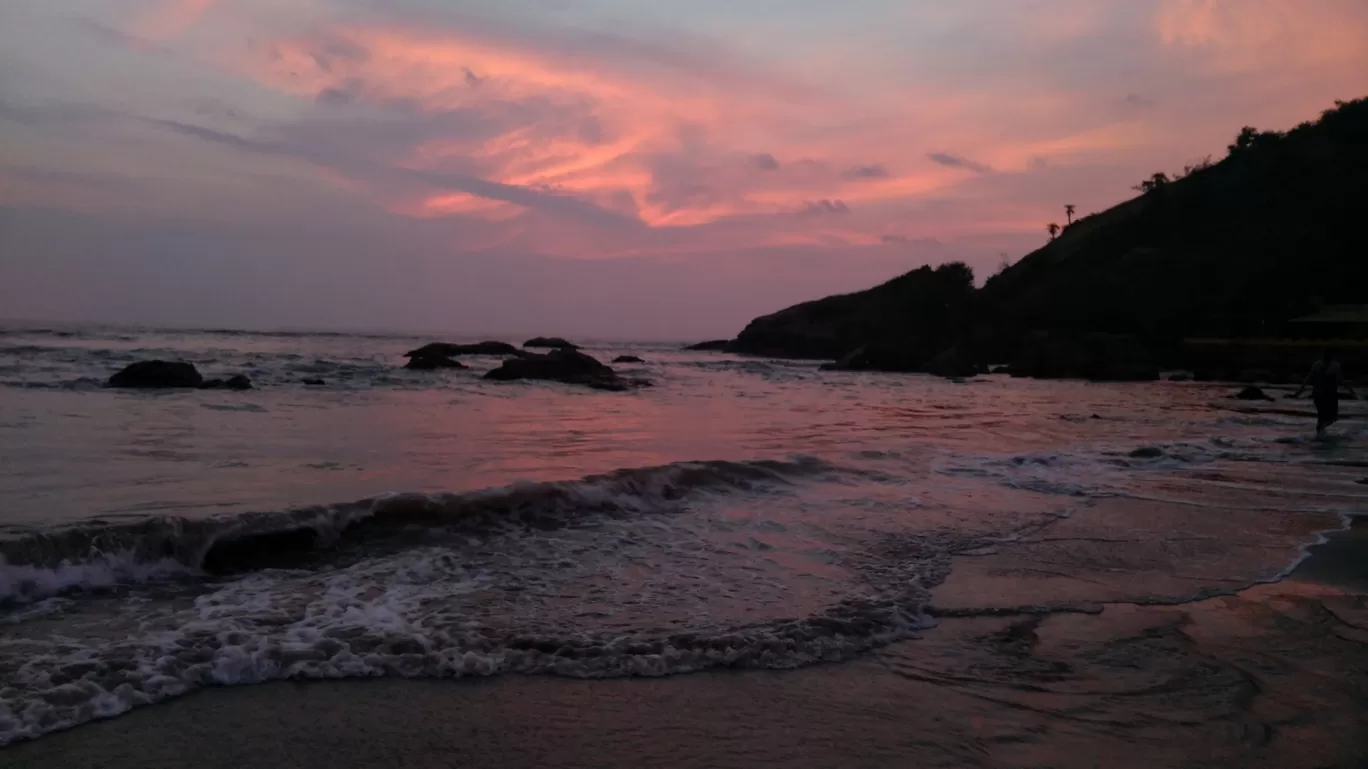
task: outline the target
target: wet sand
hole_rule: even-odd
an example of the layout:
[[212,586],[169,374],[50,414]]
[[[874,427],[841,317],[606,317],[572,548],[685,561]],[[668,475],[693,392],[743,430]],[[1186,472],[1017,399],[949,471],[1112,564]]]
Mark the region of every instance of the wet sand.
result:
[[[1290,577],[1225,595],[1161,606],[1116,601],[1118,592],[1181,592],[1187,583],[1224,586],[1189,565],[1203,562],[1201,532],[1157,546],[1149,533],[1107,535],[1107,516],[1089,514],[1009,549],[958,558],[950,581],[935,593],[942,624],[921,639],[900,643],[847,663],[789,671],[726,671],[657,679],[582,680],[513,676],[477,681],[382,680],[268,684],[212,690],[1,750],[0,764],[9,767],[482,767],[750,767],[762,765],[805,767],[1368,767],[1368,519],[1316,548]],[[1117,509],[1126,520],[1166,526],[1158,505],[1141,516]],[[984,607],[1022,607],[1022,611],[986,612]],[[1245,556],[1255,557],[1262,545],[1252,541]],[[1266,558],[1285,558],[1288,553],[1272,548]]]

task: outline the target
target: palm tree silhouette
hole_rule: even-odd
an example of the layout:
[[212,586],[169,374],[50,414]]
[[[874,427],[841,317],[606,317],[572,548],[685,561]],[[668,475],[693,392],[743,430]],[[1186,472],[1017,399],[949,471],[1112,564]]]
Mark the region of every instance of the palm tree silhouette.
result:
[[1056,238],[1061,228],[1057,223],[1050,223],[1047,227],[1051,240]]
[[1066,210],[1067,224],[1072,225],[1072,218],[1076,210],[1075,205],[1071,204],[1066,204],[1065,209]]

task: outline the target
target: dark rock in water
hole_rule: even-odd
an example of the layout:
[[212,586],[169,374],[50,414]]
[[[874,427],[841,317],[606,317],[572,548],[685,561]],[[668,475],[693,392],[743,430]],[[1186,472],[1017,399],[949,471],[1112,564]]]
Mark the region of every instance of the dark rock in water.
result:
[[201,386],[204,380],[193,364],[177,361],[150,360],[132,363],[108,379],[108,386],[123,388],[196,388]]
[[1365,478],[1360,480],[1356,482],[1357,484],[1364,485],[1368,485],[1368,477]]
[[1271,401],[1275,399],[1266,394],[1261,388],[1254,386],[1247,386],[1231,397],[1241,400],[1252,400]]
[[472,344],[431,343],[405,353],[405,357],[436,357],[449,358],[464,355],[486,355],[491,356],[514,355],[520,352],[518,348],[508,343],[496,341],[486,341]]
[[319,386],[326,385],[326,381],[322,379],[311,378],[301,380],[302,384],[310,386]]
[[1192,372],[1181,371],[1170,374],[1167,378],[1169,382],[1187,382],[1194,381],[1195,376]]
[[936,355],[925,364],[923,368],[926,373],[948,378],[962,378],[974,376],[980,372],[979,368],[964,357],[957,348],[951,347]]
[[718,340],[711,340],[686,346],[684,349],[690,351],[728,351],[733,341],[726,339],[720,339]]
[[442,355],[411,356],[404,369],[415,370],[463,369],[468,368],[458,361]]
[[487,373],[484,378],[497,381],[508,381],[524,379],[555,381],[607,390],[624,390],[651,385],[647,380],[622,378],[610,367],[590,356],[575,350],[565,349],[556,349],[544,355],[531,355],[505,360],[500,367]]
[[536,337],[523,343],[523,347],[528,348],[551,348],[567,350],[573,350],[578,349],[578,346],[562,338],[552,337]]
[[226,380],[218,379],[206,380],[200,386],[201,389],[214,389],[245,390],[253,389],[250,379],[243,375],[236,375]]
[[631,355],[622,355],[615,358],[612,362],[615,363],[644,363],[645,361],[639,357]]
[[1164,456],[1164,452],[1160,447],[1147,446],[1135,449],[1128,454],[1129,457],[1134,458],[1150,459]]

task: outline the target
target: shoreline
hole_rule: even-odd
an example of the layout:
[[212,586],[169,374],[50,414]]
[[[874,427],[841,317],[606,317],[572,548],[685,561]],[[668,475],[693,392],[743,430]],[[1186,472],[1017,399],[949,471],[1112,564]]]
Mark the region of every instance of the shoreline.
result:
[[[944,617],[920,639],[900,642],[847,662],[783,671],[712,671],[672,677],[594,680],[513,676],[461,681],[385,679],[273,683],[212,689],[2,749],[5,764],[14,767],[312,767],[340,769],[386,764],[411,767],[870,766],[1119,766],[1350,767],[1368,758],[1368,518],[1356,517],[1348,529],[1328,535],[1282,580],[1180,605],[1107,604],[1094,614],[1060,611],[1024,615]],[[945,602],[954,605],[968,583],[946,585]],[[958,560],[1011,566],[993,555]],[[965,577],[982,590],[981,574]]]

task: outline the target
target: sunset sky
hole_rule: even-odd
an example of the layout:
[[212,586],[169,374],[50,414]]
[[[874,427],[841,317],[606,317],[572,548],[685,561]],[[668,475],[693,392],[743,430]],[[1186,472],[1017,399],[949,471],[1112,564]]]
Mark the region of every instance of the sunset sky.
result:
[[1341,100],[1368,95],[1368,3],[1363,0],[695,0],[8,0],[0,4],[0,317],[215,326],[342,328],[673,339],[731,336],[750,318],[799,300],[865,287],[922,264],[964,259],[982,276],[1041,245],[1069,202],[1085,214],[1120,202],[1142,176],[1222,154],[1242,125],[1287,129]]

